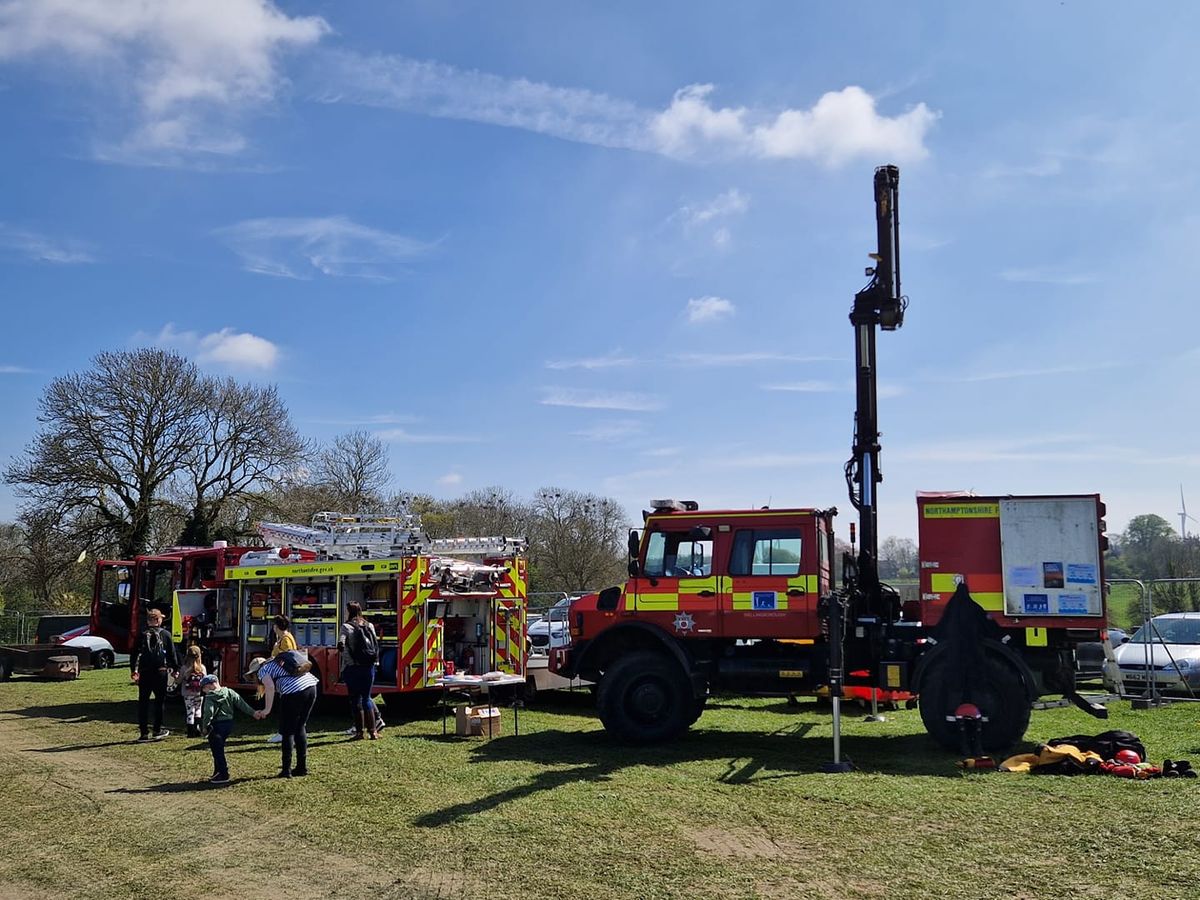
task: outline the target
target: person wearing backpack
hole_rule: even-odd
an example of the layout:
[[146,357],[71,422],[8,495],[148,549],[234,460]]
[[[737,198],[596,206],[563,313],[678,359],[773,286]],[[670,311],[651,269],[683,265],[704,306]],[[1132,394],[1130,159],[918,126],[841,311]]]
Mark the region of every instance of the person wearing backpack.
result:
[[176,650],[170,634],[163,626],[163,612],[158,608],[149,608],[146,615],[147,625],[139,634],[130,658],[132,681],[138,685],[138,707],[139,743],[152,740],[149,724],[150,698],[154,698],[153,717],[153,739],[159,740],[168,736],[170,732],[162,726],[164,706],[169,673],[178,670]]
[[342,625],[338,647],[341,653],[342,679],[348,690],[355,730],[350,740],[363,740],[364,732],[374,741],[379,735],[376,710],[371,698],[376,664],[379,656],[379,641],[373,625],[362,616],[361,605],[354,601],[347,603],[346,612],[347,621]]

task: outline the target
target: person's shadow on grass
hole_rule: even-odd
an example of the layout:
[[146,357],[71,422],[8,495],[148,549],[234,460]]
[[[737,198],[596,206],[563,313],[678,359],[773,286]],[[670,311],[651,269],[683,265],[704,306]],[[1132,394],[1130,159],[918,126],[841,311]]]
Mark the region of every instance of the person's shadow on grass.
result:
[[161,793],[170,794],[214,790],[218,790],[236,785],[265,780],[274,780],[275,775],[260,775],[233,778],[228,782],[221,784],[212,784],[207,779],[176,782],[169,782],[137,788],[125,787],[106,790],[106,794],[119,794],[134,795],[152,793]]

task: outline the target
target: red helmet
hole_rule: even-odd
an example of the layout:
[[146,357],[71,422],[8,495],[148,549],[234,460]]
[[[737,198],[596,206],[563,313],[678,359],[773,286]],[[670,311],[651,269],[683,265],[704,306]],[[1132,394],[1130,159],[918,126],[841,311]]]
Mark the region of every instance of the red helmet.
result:
[[1114,756],[1114,760],[1119,763],[1129,765],[1137,765],[1142,762],[1141,758],[1137,752],[1131,749],[1122,749],[1117,751]]

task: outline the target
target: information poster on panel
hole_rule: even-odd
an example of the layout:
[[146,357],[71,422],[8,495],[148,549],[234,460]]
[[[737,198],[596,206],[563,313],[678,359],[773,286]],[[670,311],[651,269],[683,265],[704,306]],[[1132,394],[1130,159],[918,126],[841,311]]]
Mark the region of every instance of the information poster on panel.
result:
[[1006,614],[1013,616],[1081,616],[1101,614],[1100,551],[1095,501],[1089,498],[1023,498],[1000,501],[1000,519]]

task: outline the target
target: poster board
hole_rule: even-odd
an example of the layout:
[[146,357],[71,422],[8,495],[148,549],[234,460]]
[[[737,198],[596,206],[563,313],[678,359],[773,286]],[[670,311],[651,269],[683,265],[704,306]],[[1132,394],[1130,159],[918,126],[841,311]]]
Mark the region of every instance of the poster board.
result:
[[1095,500],[1086,498],[1033,498],[1005,499],[1000,502],[1000,522],[1006,615],[1064,617],[1101,616],[1103,612],[1098,520]]

